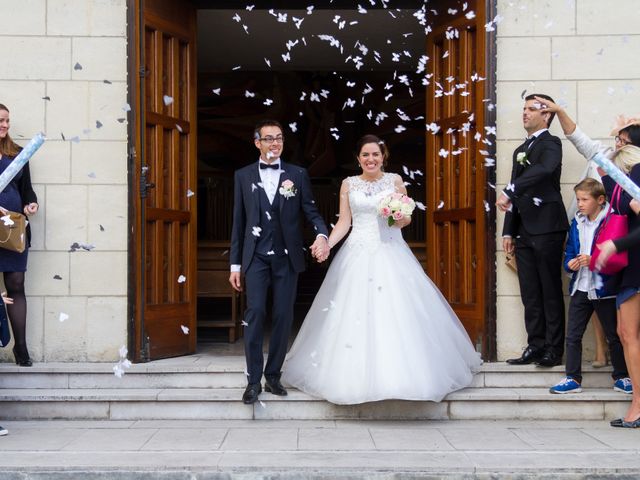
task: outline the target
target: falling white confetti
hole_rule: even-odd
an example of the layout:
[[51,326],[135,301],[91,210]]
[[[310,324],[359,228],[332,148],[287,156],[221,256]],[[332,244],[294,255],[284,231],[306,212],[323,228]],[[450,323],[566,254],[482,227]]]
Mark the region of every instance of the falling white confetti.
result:
[[195,195],[195,194],[192,190],[188,189],[187,192],[187,198],[189,198]]
[[542,199],[541,199],[537,197],[533,197],[533,201],[536,206],[540,206],[541,202],[542,204]]
[[189,328],[183,325],[181,325],[182,332],[186,335],[190,334],[189,333]]
[[485,200],[483,200],[485,209],[486,212],[490,212],[490,207],[489,203]]
[[212,90],[212,94],[213,93],[217,95],[220,95],[221,89],[222,88],[216,88]]
[[415,203],[417,208],[423,211],[426,211],[426,207],[422,202],[416,201]]
[[289,127],[293,133],[296,133],[297,131],[297,122],[291,122],[293,123],[289,123]]
[[178,279],[177,280],[178,283],[185,283],[186,281],[186,277],[183,275],[179,275]]
[[258,226],[253,226],[252,229],[252,233],[255,237],[259,237],[262,229]]
[[59,317],[59,321],[62,322],[63,322],[69,319],[69,315],[63,312],[60,312]]
[[245,90],[245,97],[247,98],[251,98],[255,97],[255,93],[251,92],[247,90]]
[[165,105],[166,106],[171,105],[173,102],[173,97],[166,95],[163,96],[163,101]]
[[438,210],[443,208],[445,204],[444,201],[441,200],[437,207]]

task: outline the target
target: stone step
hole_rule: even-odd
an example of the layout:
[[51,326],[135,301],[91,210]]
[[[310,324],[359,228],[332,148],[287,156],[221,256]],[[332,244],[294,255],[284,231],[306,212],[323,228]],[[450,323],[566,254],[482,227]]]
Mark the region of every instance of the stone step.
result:
[[441,403],[392,400],[347,406],[334,405],[292,389],[287,397],[279,397],[266,393],[261,394],[259,402],[248,407],[241,402],[243,388],[203,388],[153,389],[149,388],[81,389],[64,388],[58,389],[0,389],[0,419],[99,419],[122,420],[163,419],[351,419],[417,420],[426,419],[489,419],[602,420],[622,415],[628,406],[630,396],[614,391],[610,388],[586,388],[581,394],[553,395],[541,388],[526,388],[484,387],[464,389],[448,395]]
[[[49,389],[142,388],[162,389],[177,388],[243,388],[246,384],[244,356],[226,356],[210,357],[195,359],[188,357],[156,361],[144,364],[134,364],[122,378],[115,377],[112,368],[114,364],[102,363],[36,363],[31,369],[9,364],[0,364],[0,389],[29,388],[45,388]],[[473,388],[497,387],[510,388],[525,388],[530,387],[547,388],[557,382],[564,374],[564,367],[543,368],[532,366],[513,366],[500,362],[483,364],[478,374],[474,377]],[[583,383],[585,387],[600,388],[609,388],[612,383],[610,367],[597,369],[585,364]]]

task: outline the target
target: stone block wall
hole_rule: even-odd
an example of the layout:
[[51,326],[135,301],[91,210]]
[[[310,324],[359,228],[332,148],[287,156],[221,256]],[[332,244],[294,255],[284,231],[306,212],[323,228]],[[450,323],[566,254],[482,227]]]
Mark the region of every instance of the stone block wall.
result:
[[[640,64],[632,59],[640,46],[640,3],[634,0],[621,0],[611,3],[598,0],[497,0],[498,13],[503,17],[497,31],[497,187],[499,192],[509,181],[513,151],[527,135],[522,127],[521,114],[523,103],[520,93],[546,93],[562,104],[585,132],[594,138],[614,144],[609,132],[615,116],[620,113],[633,114],[640,112]],[[516,274],[505,268],[501,237],[503,215],[499,214],[497,220],[497,332],[498,356],[500,360],[519,355],[526,343],[523,315]],[[556,119],[550,131],[563,139],[563,164],[562,189],[567,208],[573,197],[573,186],[581,179],[587,163],[564,137]],[[593,357],[593,338],[589,332],[584,355],[587,361]]]
[[[123,108],[127,102],[126,0],[3,0],[0,4],[0,16],[3,25],[0,37],[3,47],[3,65],[0,71],[0,101],[11,109],[11,136],[22,145],[38,131],[46,132],[48,140],[31,161],[32,178],[41,209],[31,220],[33,233],[26,280],[28,303],[28,346],[35,361],[111,361],[118,358],[118,348],[126,343],[127,289],[127,127]],[[92,251],[68,251],[74,242],[96,245]],[[0,349],[0,360],[12,360],[10,348]],[[60,313],[66,313],[70,318],[60,323]]]

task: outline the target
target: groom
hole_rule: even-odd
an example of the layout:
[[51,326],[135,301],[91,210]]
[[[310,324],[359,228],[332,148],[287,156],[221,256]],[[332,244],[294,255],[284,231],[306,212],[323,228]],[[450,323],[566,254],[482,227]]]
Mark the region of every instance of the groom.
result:
[[[506,253],[515,253],[521,296],[524,307],[525,326],[528,336],[528,344],[521,357],[507,360],[508,364],[529,364],[535,362],[538,366],[550,367],[560,364],[563,355],[565,331],[564,306],[561,271],[564,242],[569,225],[560,190],[560,181],[562,162],[562,148],[560,139],[550,134],[548,130],[555,114],[541,109],[547,106],[535,99],[536,95],[528,95],[525,99],[522,117],[524,127],[528,135],[526,141],[516,149],[513,155],[513,165],[510,183],[495,204],[506,213],[503,230],[503,246]],[[553,101],[548,95],[536,96]]]
[[246,285],[247,307],[244,318],[246,324],[244,334],[248,379],[248,385],[243,396],[243,403],[250,404],[256,402],[262,390],[261,381],[263,373],[263,330],[266,313],[268,288],[272,288],[273,299],[272,328],[268,359],[264,371],[266,391],[276,395],[288,395],[280,382],[281,368],[285,358],[292,322],[298,275],[305,267],[302,227],[303,216],[312,224],[317,236],[310,250],[317,261],[325,261],[329,254],[326,226],[313,200],[310,180],[305,169],[280,161],[284,139],[281,124],[273,120],[265,120],[257,124],[254,133],[254,143],[260,154],[259,160],[235,172],[233,222],[230,253],[231,271],[229,280],[234,290],[243,291],[241,271]]

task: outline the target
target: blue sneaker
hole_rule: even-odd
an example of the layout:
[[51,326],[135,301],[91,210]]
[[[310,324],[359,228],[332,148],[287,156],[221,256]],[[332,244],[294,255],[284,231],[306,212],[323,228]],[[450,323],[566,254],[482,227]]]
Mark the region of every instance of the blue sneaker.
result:
[[614,382],[613,390],[621,392],[627,394],[633,394],[633,387],[630,378],[626,377],[618,379]]
[[553,386],[549,389],[549,392],[555,394],[580,393],[582,390],[581,384],[577,382],[577,381],[570,377],[565,377],[557,384]]

